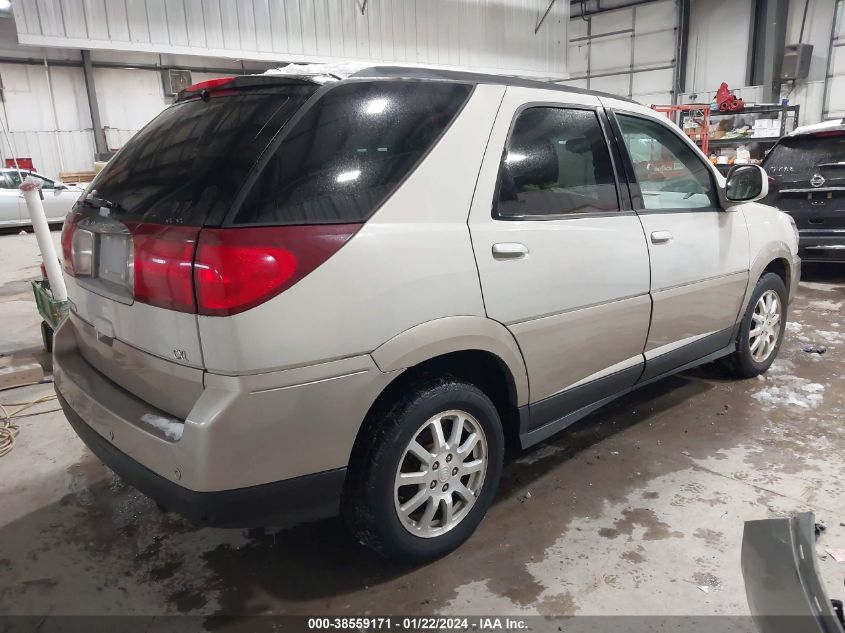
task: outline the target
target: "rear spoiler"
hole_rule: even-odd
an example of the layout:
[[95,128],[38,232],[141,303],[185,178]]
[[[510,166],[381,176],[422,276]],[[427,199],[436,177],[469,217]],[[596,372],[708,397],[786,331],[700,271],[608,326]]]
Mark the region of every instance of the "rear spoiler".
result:
[[276,73],[270,74],[229,76],[217,78],[193,84],[178,93],[176,102],[180,102],[209,95],[215,92],[219,92],[289,85],[321,85],[307,76],[293,76]]

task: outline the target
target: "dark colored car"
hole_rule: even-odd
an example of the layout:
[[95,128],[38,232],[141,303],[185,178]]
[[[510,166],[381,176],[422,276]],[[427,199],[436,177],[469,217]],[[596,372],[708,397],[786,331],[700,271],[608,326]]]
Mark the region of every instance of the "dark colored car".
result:
[[766,202],[793,216],[800,233],[799,255],[803,261],[820,262],[836,261],[845,263],[845,120],[840,119],[798,129],[778,142],[768,154],[762,164],[771,178],[774,191]]

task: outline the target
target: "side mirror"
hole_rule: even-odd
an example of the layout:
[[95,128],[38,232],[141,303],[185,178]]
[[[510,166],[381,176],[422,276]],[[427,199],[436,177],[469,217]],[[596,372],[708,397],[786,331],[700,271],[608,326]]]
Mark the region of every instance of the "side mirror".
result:
[[736,165],[727,173],[725,195],[727,201],[736,203],[755,201],[765,197],[768,193],[768,177],[764,169],[757,165]]
[[69,187],[63,183],[59,182],[54,182],[53,188],[54,196],[58,196],[64,191],[69,189]]

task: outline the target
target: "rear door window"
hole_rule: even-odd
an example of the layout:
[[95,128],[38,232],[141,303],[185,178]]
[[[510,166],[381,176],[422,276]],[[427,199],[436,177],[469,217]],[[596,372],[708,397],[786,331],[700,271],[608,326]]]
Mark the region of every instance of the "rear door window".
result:
[[498,199],[492,216],[501,219],[525,219],[553,217],[568,214],[615,211],[619,209],[615,177],[606,140],[595,111],[554,107],[530,107],[521,112],[514,123],[500,170]]
[[279,225],[353,223],[367,220],[412,171],[447,128],[469,96],[472,87],[466,84],[430,81],[371,81],[344,83],[330,89],[304,111],[277,142],[278,146],[263,158],[261,171],[249,193],[230,222],[236,225]]
[[89,198],[94,205],[108,207],[110,217],[123,222],[145,222],[199,226],[215,216],[218,224],[229,210],[244,181],[271,139],[317,89],[315,84],[223,92],[205,101],[199,98],[176,104],[164,111],[130,140],[95,179]]

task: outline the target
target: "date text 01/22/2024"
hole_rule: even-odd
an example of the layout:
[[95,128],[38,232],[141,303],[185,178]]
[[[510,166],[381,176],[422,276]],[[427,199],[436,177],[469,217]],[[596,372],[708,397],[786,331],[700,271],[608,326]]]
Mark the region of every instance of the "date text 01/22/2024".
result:
[[383,617],[309,618],[308,623],[308,630],[405,630],[409,631],[442,630],[471,630],[483,632],[488,631],[515,631],[528,629],[527,621],[519,618],[503,617],[476,617],[472,618],[460,617],[418,616],[401,618]]

